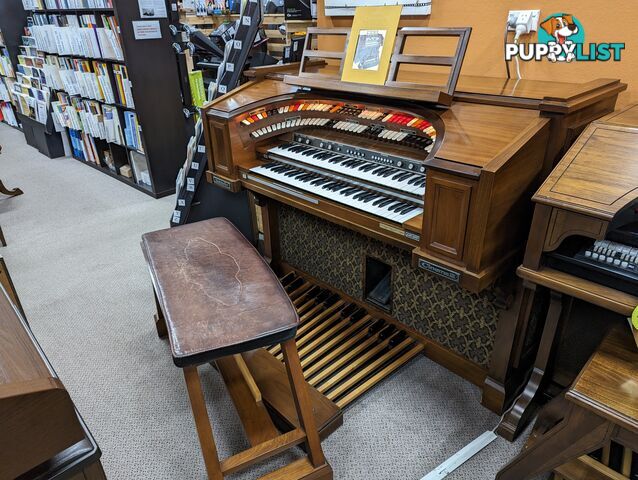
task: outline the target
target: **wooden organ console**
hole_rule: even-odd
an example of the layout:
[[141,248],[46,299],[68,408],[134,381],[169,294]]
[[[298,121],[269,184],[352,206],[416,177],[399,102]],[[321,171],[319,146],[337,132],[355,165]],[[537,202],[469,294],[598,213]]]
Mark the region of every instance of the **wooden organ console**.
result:
[[[306,358],[309,382],[331,398],[332,382],[311,366],[325,355],[334,360],[360,347],[362,339],[344,348],[357,334],[356,323],[371,329],[370,318],[382,319],[392,334],[410,340],[397,355],[421,344],[426,355],[484,388],[483,404],[500,412],[521,382],[523,367],[512,368],[509,350],[495,338],[500,322],[510,326],[514,282],[508,280],[523,250],[531,218],[531,197],[555,162],[588,123],[612,111],[618,94],[627,87],[615,79],[576,84],[458,76],[470,29],[400,29],[390,71],[392,79],[383,86],[348,84],[339,80],[343,52],[312,51],[309,39],[297,76],[286,66],[267,67],[250,72],[251,80],[205,106],[203,117],[209,163],[206,178],[217,187],[233,192],[250,191],[256,229],[262,236],[264,253],[283,277],[296,305],[309,305],[307,339],[300,338],[301,346],[315,345]],[[402,53],[408,35],[459,37],[459,44],[454,57],[421,57]],[[449,65],[452,74],[441,81],[439,74],[399,72],[399,63],[434,64]],[[361,374],[370,364],[356,362],[351,371],[336,374],[366,380],[380,371],[394,370],[393,363],[381,363]],[[309,29],[308,35],[349,35],[348,29]],[[390,342],[387,333],[372,346],[387,341],[382,350],[403,341]],[[354,321],[348,320],[357,307],[363,308]],[[352,381],[342,394],[358,389]],[[318,377],[330,385],[323,389]],[[371,363],[379,356],[369,355]]]
[[[532,374],[522,394],[504,417],[499,429],[501,436],[512,439],[521,432],[535,411],[533,402],[545,392],[556,372],[554,358],[574,298],[599,307],[624,319],[630,317],[638,302],[638,141],[638,105],[634,104],[591,123],[581,135],[533,197],[535,207],[532,226],[523,261],[517,270],[524,286],[517,312],[515,336],[507,341],[513,348],[515,362],[530,348],[529,339],[535,336],[541,338]],[[532,305],[537,294],[549,295],[549,306],[546,318],[535,327],[531,325]],[[565,372],[557,382],[562,390],[577,372]],[[589,318],[577,318],[579,331],[588,329]],[[604,318],[611,325],[613,314]]]
[[15,480],[63,478],[78,480],[106,480],[100,461],[101,451],[76,409],[66,389],[56,374],[32,333],[18,306],[10,300],[9,295],[0,282],[0,480]]

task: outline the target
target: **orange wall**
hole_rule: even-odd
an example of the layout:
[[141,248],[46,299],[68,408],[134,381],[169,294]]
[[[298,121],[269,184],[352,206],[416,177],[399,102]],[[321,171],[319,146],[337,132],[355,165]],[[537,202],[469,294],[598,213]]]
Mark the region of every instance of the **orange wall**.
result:
[[[541,62],[521,62],[521,73],[523,78],[547,80],[583,82],[598,78],[619,78],[630,86],[619,98],[618,106],[638,101],[638,42],[635,33],[638,22],[638,10],[635,0],[612,0],[605,2],[563,0],[520,0],[514,1],[492,0],[432,0],[432,15],[428,17],[412,17],[402,20],[401,26],[473,27],[473,29],[461,74],[497,77],[506,77],[502,38],[509,9],[541,9],[541,19],[559,11],[570,13],[578,18],[584,27],[586,43],[619,42],[627,43],[620,62],[577,62],[554,64],[545,60]],[[351,25],[352,18],[324,17],[323,0],[318,0],[318,27],[342,27]],[[524,36],[523,40],[536,41],[536,33],[531,36]],[[509,68],[515,77],[514,63]]]

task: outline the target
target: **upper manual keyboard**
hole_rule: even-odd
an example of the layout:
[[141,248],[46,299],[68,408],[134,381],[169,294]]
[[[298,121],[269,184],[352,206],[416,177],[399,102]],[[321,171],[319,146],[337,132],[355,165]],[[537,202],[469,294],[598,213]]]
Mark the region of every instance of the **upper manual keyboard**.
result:
[[299,143],[289,143],[268,149],[268,157],[272,159],[280,157],[309,165],[367,182],[391,188],[420,198],[424,195],[425,189],[426,175],[423,173],[401,168],[391,163],[383,162],[381,158],[368,160],[364,155],[354,155],[316,147]]

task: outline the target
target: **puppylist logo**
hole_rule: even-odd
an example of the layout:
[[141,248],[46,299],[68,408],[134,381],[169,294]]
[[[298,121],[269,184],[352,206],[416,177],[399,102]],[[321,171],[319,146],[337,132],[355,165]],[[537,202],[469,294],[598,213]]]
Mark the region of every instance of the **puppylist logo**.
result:
[[625,48],[625,43],[593,43],[585,44],[585,32],[582,24],[574,15],[565,13],[555,13],[546,18],[541,24],[538,33],[538,43],[507,43],[505,53],[507,62],[518,56],[522,61],[541,61],[544,57],[553,62],[594,61],[621,61],[621,53]]

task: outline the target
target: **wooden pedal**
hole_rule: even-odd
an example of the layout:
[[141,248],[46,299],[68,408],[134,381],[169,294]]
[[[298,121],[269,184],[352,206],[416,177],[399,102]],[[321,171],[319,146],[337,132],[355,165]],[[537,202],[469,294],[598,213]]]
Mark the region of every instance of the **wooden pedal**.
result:
[[[304,375],[309,384],[340,408],[347,406],[410,361],[424,349],[424,345],[410,336],[398,326],[378,318],[364,306],[347,300],[329,289],[317,285],[293,271],[281,278],[282,284],[288,293],[300,317],[300,325],[297,332],[296,340]],[[279,360],[284,360],[278,344],[267,351]]]

